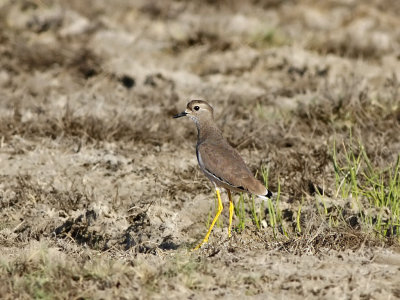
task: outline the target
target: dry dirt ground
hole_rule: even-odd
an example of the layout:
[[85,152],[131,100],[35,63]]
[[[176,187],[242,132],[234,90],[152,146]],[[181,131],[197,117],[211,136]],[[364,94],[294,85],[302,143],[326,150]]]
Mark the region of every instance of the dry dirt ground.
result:
[[[350,134],[362,143],[374,165],[384,167],[393,163],[400,151],[400,2],[396,0],[348,0],[184,1],[70,0],[66,1],[32,0],[0,0],[0,299],[44,299],[199,299],[251,297],[263,299],[394,299],[400,297],[400,250],[397,236],[380,237],[359,220],[360,213],[351,211],[348,200],[337,195],[331,152],[351,143]],[[272,229],[268,222],[270,211],[257,202],[256,210],[262,213],[261,228],[257,229],[248,204],[244,230],[239,230],[236,215],[233,238],[226,238],[226,208],[207,245],[195,253],[189,251],[205,234],[214,203],[211,185],[200,172],[195,157],[196,130],[190,120],[172,119],[172,115],[183,110],[188,99],[207,99],[214,107],[217,121],[230,143],[236,147],[259,179],[262,167],[269,169],[269,188],[274,192],[281,190],[279,205],[288,234]],[[334,226],[319,213],[318,197],[322,192],[334,206],[343,208],[343,220]]]

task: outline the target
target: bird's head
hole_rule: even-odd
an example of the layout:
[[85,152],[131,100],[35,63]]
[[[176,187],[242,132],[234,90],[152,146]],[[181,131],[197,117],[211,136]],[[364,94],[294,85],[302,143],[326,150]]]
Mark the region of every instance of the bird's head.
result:
[[213,109],[206,101],[202,100],[191,100],[187,105],[187,107],[185,111],[178,114],[174,116],[174,118],[178,118],[186,116],[190,117],[195,123],[199,122],[200,120],[213,119]]

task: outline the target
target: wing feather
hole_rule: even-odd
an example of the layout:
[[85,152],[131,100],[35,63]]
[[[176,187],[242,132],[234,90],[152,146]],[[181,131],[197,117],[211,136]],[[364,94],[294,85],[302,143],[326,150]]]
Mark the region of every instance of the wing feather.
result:
[[238,152],[225,141],[221,143],[216,144],[205,142],[197,146],[197,150],[200,154],[205,169],[217,177],[222,179],[231,185],[248,191],[255,194],[262,194],[265,190],[265,188],[253,175]]

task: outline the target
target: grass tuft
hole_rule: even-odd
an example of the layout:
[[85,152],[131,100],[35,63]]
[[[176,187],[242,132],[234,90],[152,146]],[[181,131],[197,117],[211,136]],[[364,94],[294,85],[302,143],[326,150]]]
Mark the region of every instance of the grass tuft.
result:
[[[238,201],[235,206],[235,214],[239,220],[236,228],[237,232],[241,232],[245,227],[247,222],[250,222],[255,225],[258,230],[271,227],[276,238],[278,233],[282,234],[288,238],[288,232],[285,225],[282,211],[280,208],[280,200],[281,196],[280,183],[278,180],[278,190],[275,199],[268,199],[265,208],[265,201],[262,199],[258,199],[252,195],[250,197],[246,194],[241,194]],[[267,188],[268,186],[269,169],[262,167],[261,173]],[[247,219],[247,215],[251,215],[251,218]]]
[[359,218],[364,225],[368,227],[372,227],[375,232],[382,236],[389,237],[393,236],[400,237],[400,219],[400,152],[397,157],[396,161],[382,168],[373,165],[364,147],[360,142],[355,148],[351,142],[349,146],[342,145],[342,154],[340,158],[337,152],[335,143],[333,149],[333,165],[335,173],[336,192],[335,196],[350,200],[351,205],[351,209],[358,211]]

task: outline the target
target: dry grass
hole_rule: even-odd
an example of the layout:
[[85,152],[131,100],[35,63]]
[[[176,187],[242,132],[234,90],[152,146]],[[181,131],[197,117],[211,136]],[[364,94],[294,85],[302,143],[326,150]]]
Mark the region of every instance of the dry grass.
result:
[[[0,4],[0,179],[0,297],[6,299],[122,298],[127,299],[162,298],[247,297],[334,299],[345,297],[380,299],[398,296],[398,235],[381,233],[378,226],[397,215],[396,204],[379,208],[367,198],[382,185],[385,194],[399,177],[392,172],[400,151],[400,110],[398,2],[390,0],[361,3],[298,1],[222,1],[205,3],[173,1],[115,1],[111,7],[108,1],[70,2],[37,1],[7,2]],[[194,253],[187,252],[203,235],[213,201],[208,182],[196,167],[194,151],[195,130],[190,121],[177,123],[170,116],[182,110],[188,98],[206,98],[213,104],[217,121],[228,139],[241,153],[258,178],[268,178],[268,187],[280,198],[264,204],[242,198],[238,199],[233,238],[226,239],[226,210],[222,214],[220,226],[215,229],[208,245]],[[363,152],[374,172],[372,178],[381,184],[371,188],[362,176],[369,170],[367,166],[351,162]],[[362,208],[353,206],[355,193],[361,196]],[[347,174],[356,169],[356,176],[349,181]]]

